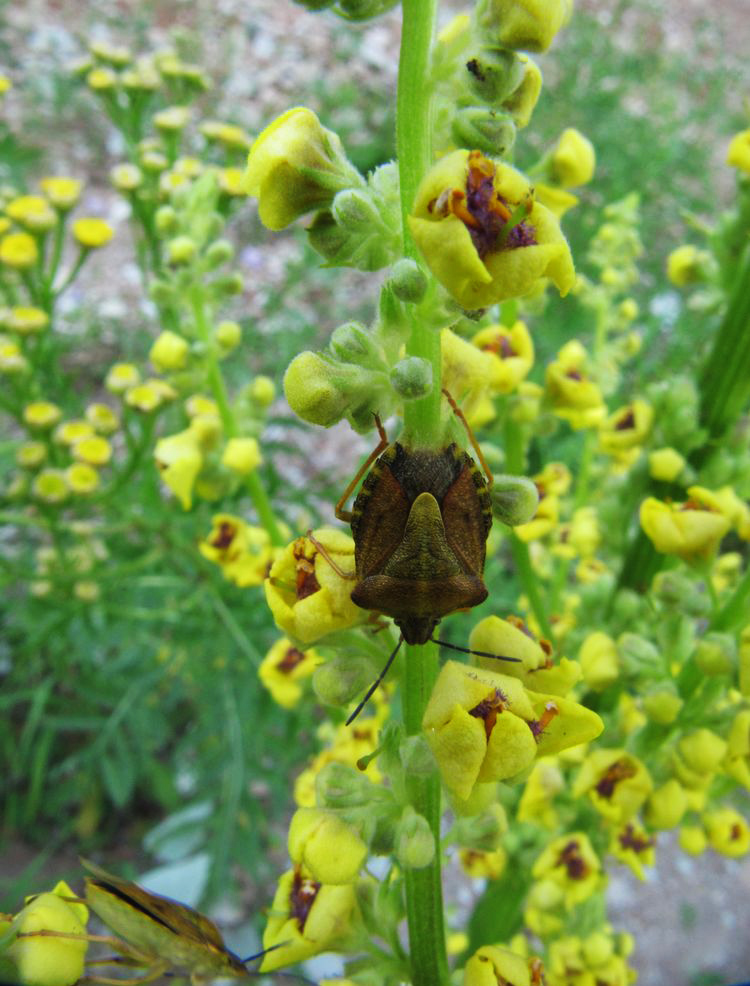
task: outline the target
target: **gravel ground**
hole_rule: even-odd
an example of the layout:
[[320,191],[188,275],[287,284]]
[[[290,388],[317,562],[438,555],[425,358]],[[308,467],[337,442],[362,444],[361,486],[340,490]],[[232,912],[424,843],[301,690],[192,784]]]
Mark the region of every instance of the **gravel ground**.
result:
[[[327,93],[348,85],[369,94],[370,126],[381,124],[395,86],[399,17],[396,11],[368,25],[346,28],[334,18],[309,14],[287,0],[40,0],[0,6],[0,26],[7,46],[0,50],[0,66],[24,85],[7,100],[10,122],[21,130],[28,122],[32,134],[48,133],[54,140],[53,172],[100,175],[87,192],[86,207],[123,225],[127,218],[103,179],[121,149],[106,137],[100,122],[88,115],[79,94],[61,100],[54,80],[64,78],[69,61],[82,54],[86,36],[151,47],[167,44],[176,29],[216,81],[211,113],[244,124],[251,133],[291,104],[321,105],[320,75],[323,71]],[[690,986],[699,983],[729,984],[750,978],[750,862],[731,862],[710,853],[693,860],[676,851],[672,836],[659,838],[658,864],[642,885],[620,866],[613,871],[610,884],[611,918],[616,928],[632,931],[638,943],[634,959],[643,986]],[[716,43],[696,56],[746,58],[750,45],[750,5],[747,0],[664,0],[652,4],[647,36],[635,9],[626,16],[623,45],[644,42],[695,56],[692,43],[697,24],[709,17]],[[123,253],[121,263],[109,253],[106,263],[121,273],[114,284],[99,258],[68,305],[72,311],[85,302],[109,323],[111,340],[134,311],[147,321],[152,311],[141,300],[137,271]],[[299,254],[298,241],[288,236],[246,249],[242,259],[250,284],[278,285],[288,262]],[[334,429],[321,444],[317,467],[340,470],[340,437]],[[346,275],[339,289],[347,296],[337,308],[360,299],[363,281],[356,275]],[[241,302],[245,315],[262,312],[266,289],[251,288]],[[581,0],[580,5],[597,14],[605,30],[615,4],[599,0]],[[350,128],[355,139],[359,120],[345,107],[331,125]],[[443,4],[445,18],[462,3]],[[715,973],[716,979],[697,979],[698,973]],[[293,294],[289,304],[308,304]]]

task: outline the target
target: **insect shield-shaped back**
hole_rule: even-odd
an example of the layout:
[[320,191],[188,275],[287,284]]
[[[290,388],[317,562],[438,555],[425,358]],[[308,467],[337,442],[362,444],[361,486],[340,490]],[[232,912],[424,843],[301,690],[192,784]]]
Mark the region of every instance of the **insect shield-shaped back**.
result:
[[408,644],[425,644],[442,617],[458,609],[470,608],[483,602],[488,593],[482,579],[486,541],[493,520],[488,487],[473,459],[453,443],[441,450],[410,450],[395,442],[379,457],[368,474],[353,505],[351,520],[358,583],[351,596],[356,605],[391,616]]

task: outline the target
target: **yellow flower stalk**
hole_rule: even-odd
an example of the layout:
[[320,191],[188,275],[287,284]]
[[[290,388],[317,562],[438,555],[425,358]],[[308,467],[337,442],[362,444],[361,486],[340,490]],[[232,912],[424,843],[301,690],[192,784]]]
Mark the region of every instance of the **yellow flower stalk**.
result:
[[19,982],[27,986],[73,986],[83,975],[88,942],[86,935],[87,909],[84,904],[75,902],[76,895],[64,881],[60,881],[51,892],[42,893],[32,898],[13,920],[13,926],[19,934],[3,954],[13,965]]
[[[350,598],[353,585],[351,575],[354,571],[354,541],[344,533],[331,528],[322,528],[313,532],[314,541],[306,537],[296,538],[274,561],[265,584],[266,599],[278,627],[289,636],[305,644],[310,644],[334,631],[355,626],[367,619],[367,612],[354,604]],[[319,551],[317,545],[321,545],[327,557]]]
[[[272,646],[259,666],[258,672],[261,682],[270,692],[274,700],[283,708],[292,709],[297,705],[303,694],[301,682],[312,675],[316,667],[322,663],[323,659],[314,649],[299,650],[287,637],[282,637]],[[224,569],[226,577],[232,577],[227,574],[233,563],[229,563]]]
[[645,765],[637,757],[618,749],[598,749],[588,754],[574,782],[573,795],[578,798],[586,793],[597,811],[607,819],[616,823],[626,823],[637,813],[651,792],[653,787],[650,775]]
[[731,525],[730,519],[724,514],[720,500],[710,491],[698,486],[688,488],[689,499],[682,504],[666,503],[650,497],[643,501],[640,510],[641,526],[657,550],[662,553],[677,555],[685,560],[706,559],[715,553],[721,540],[729,530]]
[[270,908],[268,921],[263,938],[264,949],[273,949],[264,957],[259,971],[266,973],[290,964],[304,960],[325,950],[348,931],[356,904],[353,884],[324,885],[315,880],[302,866],[296,866],[280,877],[276,894]]
[[533,366],[534,358],[533,342],[524,322],[518,320],[511,326],[496,325],[486,326],[478,331],[472,339],[472,344],[493,357],[493,369],[491,384],[493,391],[502,394],[512,393],[526,377]]
[[270,124],[255,140],[250,150],[244,180],[245,192],[259,199],[259,216],[265,227],[277,231],[283,229],[305,213],[329,206],[338,190],[362,185],[362,178],[347,159],[338,136],[322,126],[316,115],[305,107],[296,107],[287,111]]
[[420,183],[409,224],[413,237],[432,272],[459,304],[469,310],[479,309],[509,298],[520,297],[532,291],[543,277],[549,278],[564,296],[574,284],[575,273],[568,245],[553,214],[535,200],[527,179],[508,164],[492,162],[478,151],[457,150],[447,155],[435,164]]
[[350,884],[354,882],[367,857],[367,846],[352,828],[332,812],[316,808],[299,808],[292,818],[288,834],[289,855],[293,863],[303,865],[315,880],[322,884],[335,885]]

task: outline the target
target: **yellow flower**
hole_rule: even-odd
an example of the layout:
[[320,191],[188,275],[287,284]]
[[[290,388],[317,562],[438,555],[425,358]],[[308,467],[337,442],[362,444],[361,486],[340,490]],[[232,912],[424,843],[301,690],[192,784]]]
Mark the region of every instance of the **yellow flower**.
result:
[[534,200],[529,184],[522,174],[507,164],[495,163],[476,151],[456,150],[438,161],[421,181],[409,224],[412,234],[431,271],[460,305],[469,310],[482,308],[506,299],[523,296],[533,290],[543,276],[551,279],[563,296],[573,287],[575,273],[568,245],[553,214]]
[[86,78],[87,84],[93,91],[106,92],[116,87],[118,79],[117,74],[109,68],[101,66],[91,69]]
[[750,174],[750,130],[746,130],[736,134],[729,143],[727,154],[726,163],[730,166],[736,168],[740,171]]
[[610,852],[620,861],[624,863],[629,867],[639,880],[645,880],[644,865],[653,866],[655,861],[654,846],[654,839],[641,827],[636,825],[632,822],[627,822],[623,827],[613,830],[610,845]]
[[496,880],[501,877],[505,869],[507,861],[507,851],[500,847],[494,850],[461,849],[459,853],[459,860],[464,871],[473,879],[481,879]]
[[35,240],[30,234],[23,232],[6,234],[0,241],[0,262],[9,267],[20,270],[32,267],[38,259],[38,248]]
[[286,965],[305,960],[327,949],[348,931],[356,905],[356,899],[353,884],[323,885],[300,865],[282,875],[272,904],[263,938],[264,949],[274,949],[264,956],[259,970],[265,974]]
[[684,702],[677,692],[676,688],[671,680],[664,680],[649,687],[643,696],[642,707],[649,720],[662,725],[670,725],[676,721]]
[[31,469],[36,469],[46,460],[48,452],[47,447],[43,442],[32,441],[34,442],[27,442],[19,446],[15,454],[15,460],[17,465],[22,468]]
[[524,322],[518,320],[510,327],[499,325],[484,326],[472,339],[472,344],[493,357],[493,370],[491,384],[493,390],[502,394],[512,393],[525,378],[533,366],[534,358],[533,342]]
[[485,0],[479,7],[478,19],[480,27],[490,36],[493,42],[503,47],[527,51],[542,52],[548,49],[557,33],[569,20],[572,10],[572,0]]
[[445,787],[463,799],[467,799],[476,783],[504,779],[514,776],[531,764],[537,753],[536,741],[529,723],[536,720],[534,709],[521,683],[515,678],[449,661],[443,667],[437,680],[425,711],[422,724],[440,770]]
[[540,759],[534,764],[528,777],[517,810],[516,817],[519,822],[530,822],[552,830],[558,825],[558,815],[554,805],[555,796],[565,788],[565,778],[553,757]]
[[157,442],[154,453],[157,467],[160,471],[162,480],[177,497],[185,511],[192,507],[192,497],[194,484],[203,464],[203,456],[191,428],[161,439]]
[[259,667],[258,672],[261,682],[270,692],[275,701],[284,708],[289,709],[294,708],[302,697],[303,691],[300,681],[310,676],[323,659],[314,649],[300,650],[288,638],[283,637],[271,647]]
[[112,454],[112,447],[106,438],[96,435],[91,436],[79,438],[72,446],[72,455],[78,461],[94,466],[102,466],[109,462]]
[[710,729],[700,728],[683,736],[679,741],[673,758],[675,770],[680,778],[687,787],[703,787],[718,772],[727,750],[727,742]]
[[708,844],[705,831],[701,826],[691,825],[681,826],[678,838],[679,844],[682,850],[690,855],[698,856],[704,852]]
[[45,195],[55,208],[62,212],[67,212],[77,203],[80,197],[83,183],[79,180],[67,177],[50,177],[41,180],[40,185]]
[[129,64],[132,60],[132,54],[126,47],[116,46],[103,41],[91,41],[88,46],[90,52],[97,60],[112,64],[117,67],[122,67]]
[[667,260],[667,275],[670,282],[676,286],[680,287],[700,281],[702,277],[702,270],[708,256],[706,252],[698,250],[695,246],[687,244],[677,248],[670,253]]
[[221,462],[224,467],[242,476],[247,475],[256,469],[263,462],[259,445],[256,439],[251,437],[235,437],[228,440],[221,458]]
[[617,647],[613,639],[603,632],[595,631],[587,636],[582,645],[579,657],[584,679],[588,687],[596,691],[602,691],[615,682],[619,675],[619,663]]
[[301,808],[296,811],[289,826],[288,839],[289,854],[293,863],[303,865],[310,873],[313,879],[322,884],[337,885],[354,883],[368,853],[367,846],[351,827],[332,812],[317,808]]
[[184,368],[187,362],[190,349],[190,344],[185,338],[169,330],[164,330],[155,340],[149,352],[149,359],[158,372],[176,371]]
[[563,903],[566,909],[570,909],[588,898],[602,886],[601,863],[591,844],[588,836],[582,832],[573,832],[561,836],[553,840],[535,861],[532,867],[532,875],[536,881],[548,880],[557,885],[563,892]]
[[26,406],[23,411],[23,418],[25,423],[31,428],[42,429],[46,430],[52,427],[59,422],[62,416],[62,410],[56,405],[47,401],[36,401]]
[[[19,982],[27,986],[73,986],[84,974],[84,963],[88,945],[86,930],[88,911],[84,904],[71,902],[77,897],[65,882],[60,881],[51,892],[42,893],[32,898],[12,921],[18,936],[3,954],[13,963]],[[55,937],[54,932],[69,937]]]
[[622,452],[643,444],[649,433],[653,419],[653,409],[648,403],[640,399],[635,399],[632,403],[620,408],[607,417],[600,426],[599,433],[599,444],[603,451],[612,455],[616,455]]
[[6,214],[12,219],[33,232],[46,232],[54,228],[58,220],[48,201],[43,196],[25,195],[11,200],[5,207]]
[[0,96],[9,91],[12,87],[12,83],[10,79],[4,74],[0,74]]
[[92,466],[85,463],[74,463],[65,470],[65,480],[72,493],[84,495],[88,494],[96,490],[100,483],[100,478],[98,473]]
[[685,790],[676,778],[671,778],[652,792],[646,804],[646,820],[651,828],[661,830],[675,828],[680,822],[687,809],[687,799]]
[[110,173],[110,179],[115,188],[122,192],[131,192],[136,190],[143,182],[143,175],[139,168],[132,164],[124,163],[114,167]]
[[750,541],[750,507],[746,501],[737,495],[732,486],[725,486],[716,491],[714,495],[718,504],[741,539]]
[[678,479],[686,465],[686,459],[672,447],[665,447],[650,452],[648,458],[649,475],[654,479],[667,482],[673,482]]
[[[501,105],[511,116],[515,125],[519,129],[526,127],[530,121],[541,92],[543,83],[541,71],[534,61],[524,53],[518,52],[516,57],[522,68],[522,78],[516,89],[503,100]],[[542,201],[543,206],[547,204]]]
[[146,380],[141,384],[133,386],[126,390],[124,397],[125,403],[129,406],[143,413],[149,413],[155,411],[167,401],[176,398],[176,391],[163,380],[150,378]]
[[72,225],[72,231],[75,238],[84,249],[96,249],[105,246],[113,237],[114,231],[111,225],[104,220],[97,218],[82,218],[74,221]]
[[[441,331],[442,384],[460,404],[471,426],[478,427],[477,415],[481,410],[487,394],[492,389],[492,381],[495,374],[494,360],[490,354],[481,352],[478,348],[446,328]],[[495,415],[493,408],[489,420]]]
[[479,948],[467,962],[464,973],[463,986],[497,986],[502,983],[506,986],[531,986],[531,979],[526,959],[507,949],[491,945],[486,945]]
[[276,119],[257,137],[250,150],[244,180],[246,193],[259,199],[259,216],[264,225],[271,230],[281,230],[305,213],[329,206],[338,190],[362,185],[362,178],[347,159],[338,135],[323,127],[315,114],[307,108],[297,107],[289,110]]
[[69,489],[63,472],[58,469],[48,468],[40,471],[35,478],[32,485],[32,491],[35,497],[46,503],[54,505],[61,503],[69,496]]
[[141,378],[139,370],[134,364],[128,363],[114,363],[108,371],[105,381],[106,388],[112,393],[121,394],[140,383]]
[[119,428],[120,422],[116,413],[107,405],[95,402],[87,406],[85,413],[86,419],[98,433],[107,435],[115,432]]
[[11,331],[24,335],[30,335],[42,332],[49,324],[49,317],[45,311],[33,306],[14,306],[8,310],[3,319],[5,326]]
[[722,511],[720,502],[714,494],[704,488],[693,486],[688,489],[689,500],[681,504],[665,503],[651,497],[643,501],[640,510],[641,527],[652,542],[656,550],[662,553],[677,555],[685,560],[708,558],[715,553],[720,542],[731,526],[730,520]]
[[577,130],[573,128],[567,128],[561,135],[551,155],[550,164],[552,175],[556,183],[566,189],[586,184],[592,180],[595,171],[596,157],[594,148],[591,142]]
[[750,828],[746,819],[733,808],[725,808],[708,813],[703,817],[708,843],[716,852],[731,858],[736,858],[746,855],[750,850]]
[[579,204],[579,200],[577,196],[563,189],[542,183],[536,183],[534,187],[535,196],[538,201],[547,208],[560,220],[565,214],[565,213]]
[[614,822],[623,823],[630,820],[638,811],[652,790],[652,782],[646,766],[636,757],[619,749],[598,749],[589,754],[581,767],[573,786],[573,797],[587,794],[595,808],[606,818]]
[[513,532],[518,538],[526,543],[541,539],[551,532],[558,523],[559,515],[559,501],[556,495],[544,495],[540,489],[540,500],[534,518],[528,522],[514,527]]
[[12,374],[25,372],[29,367],[29,363],[23,355],[20,348],[19,344],[10,340],[6,337],[0,336],[0,372],[8,374]]
[[565,347],[558,355],[558,360],[552,362],[547,366],[545,374],[545,388],[555,413],[569,422],[573,428],[580,429],[599,426],[606,416],[606,409],[600,389],[597,384],[587,378],[581,367],[585,358],[585,351],[576,347]]
[[[306,537],[296,538],[273,563],[265,587],[266,599],[278,627],[293,639],[309,644],[334,631],[355,626],[368,618],[367,612],[354,604],[350,598],[354,582],[344,574],[354,572],[354,541],[349,537],[336,529],[322,528],[313,532],[314,542]],[[328,558],[319,551],[317,545],[321,545]]]
[[73,419],[59,424],[54,433],[54,437],[55,441],[68,446],[72,446],[78,441],[83,438],[88,437],[94,434],[93,426],[87,421],[79,419]]
[[724,765],[726,772],[747,789],[750,790],[750,710],[744,708],[734,718],[728,738],[727,753]]

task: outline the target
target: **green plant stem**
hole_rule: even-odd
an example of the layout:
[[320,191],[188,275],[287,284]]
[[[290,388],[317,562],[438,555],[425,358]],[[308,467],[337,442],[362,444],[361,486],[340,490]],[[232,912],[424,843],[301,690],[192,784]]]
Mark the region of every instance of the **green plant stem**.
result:
[[[195,284],[191,291],[191,304],[198,336],[205,346],[205,354],[204,359],[208,383],[219,410],[219,414],[227,438],[237,437],[238,431],[236,421],[229,401],[221,369],[210,336],[210,329],[205,309],[205,299],[203,285]],[[255,471],[244,477],[244,482],[263,527],[267,532],[273,545],[277,547],[285,546],[286,541],[280,530],[265,489]]]
[[[437,0],[403,0],[403,22],[399,68],[397,107],[397,138],[404,251],[406,256],[418,261],[419,255],[409,230],[407,218],[412,208],[419,183],[432,162],[431,135],[431,91],[428,82],[430,55],[436,20]],[[406,905],[409,935],[411,979],[413,986],[444,986],[448,980],[441,879],[440,826],[440,783],[437,773],[426,776],[407,776],[407,793],[413,809],[427,819],[435,840],[435,855],[430,865],[419,869],[408,868],[405,873]],[[431,325],[424,312],[410,305],[411,329],[406,349],[407,355],[420,357],[431,363],[433,374],[432,392],[420,400],[406,403],[404,418],[405,429],[415,446],[435,447],[441,442],[440,335]],[[403,698],[404,721],[407,735],[418,735],[422,729],[422,718],[438,669],[438,647],[432,643],[424,646],[406,646]]]
[[[399,68],[396,127],[404,250],[406,256],[419,262],[420,256],[409,229],[407,218],[412,209],[420,181],[432,163],[431,132],[432,128],[431,89],[428,83],[430,54],[436,16],[437,0],[403,0],[403,22]],[[425,447],[436,447],[441,439],[441,365],[440,336],[416,306],[410,306],[411,330],[406,349],[407,355],[426,359],[433,368],[433,390],[423,399],[406,402],[404,417],[405,430],[415,445]]]
[[710,622],[709,628],[716,631],[733,629],[742,623],[747,621],[748,607],[748,597],[750,597],[750,566],[737,585],[732,595],[722,608],[716,612]]

